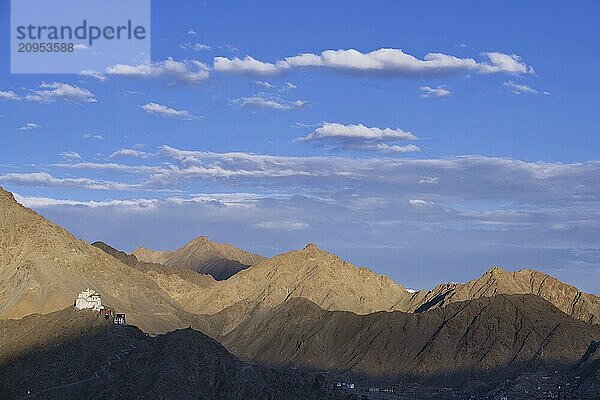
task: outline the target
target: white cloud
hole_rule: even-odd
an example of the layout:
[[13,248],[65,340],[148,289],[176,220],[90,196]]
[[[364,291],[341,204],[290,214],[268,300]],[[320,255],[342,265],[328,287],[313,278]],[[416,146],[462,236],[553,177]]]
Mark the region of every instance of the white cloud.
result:
[[119,158],[131,157],[136,158],[143,158],[141,159],[148,157],[149,154],[145,152],[139,150],[122,148],[112,153],[109,157],[110,159]]
[[362,124],[354,124],[346,125],[338,123],[333,123],[325,122],[309,135],[296,139],[299,142],[310,142],[325,146],[330,145],[334,148],[365,151],[379,151],[389,153],[403,153],[420,151],[419,147],[412,144],[404,145],[390,144],[385,142],[393,142],[405,140],[417,140],[416,136],[410,132],[395,128],[388,128],[368,127]]
[[154,173],[154,172],[158,173],[165,170],[165,167],[144,165],[132,165],[113,163],[105,163],[82,161],[84,162],[70,163],[63,163],[49,164],[50,167],[63,168],[67,169],[82,170],[104,171],[113,172],[118,171],[133,174]]
[[433,88],[429,86],[421,86],[420,89],[423,92],[420,96],[424,98],[439,97],[444,97],[448,96],[452,93],[451,92],[446,86],[442,85],[435,88]]
[[439,177],[438,177],[424,176],[426,177],[422,177],[419,181],[420,184],[438,184],[439,182]]
[[18,128],[17,130],[20,131],[27,131],[40,128],[41,127],[37,124],[32,122],[28,122],[23,126]]
[[211,50],[211,46],[201,43],[196,42],[194,43],[183,43],[179,45],[179,47],[187,50],[198,51],[207,51]]
[[195,30],[194,30],[191,28],[190,28],[187,33],[190,36],[195,36],[196,34]]
[[16,101],[21,99],[15,92],[11,91],[6,91],[0,90],[0,99],[11,100]]
[[508,81],[503,83],[503,86],[509,91],[514,94],[520,95],[521,94],[537,94],[538,92],[537,90],[527,85],[523,84],[519,84],[512,81]]
[[194,60],[177,61],[170,57],[167,60],[159,62],[134,65],[118,64],[107,68],[107,74],[112,75],[136,78],[161,78],[170,79],[176,82],[189,83],[199,83],[209,77],[209,68],[202,62]]
[[196,118],[190,114],[188,110],[177,110],[157,103],[148,103],[140,107],[146,112],[152,114],[159,115],[164,117],[185,119],[190,120]]
[[58,154],[66,161],[73,161],[80,160],[82,159],[81,155],[77,152],[71,151],[65,151]]
[[485,73],[495,73],[524,74],[528,73],[531,74],[535,73],[533,68],[523,63],[520,56],[512,54],[512,55],[496,52],[487,52],[482,54],[489,59],[489,63],[480,64],[480,72]]
[[59,82],[49,83],[40,83],[38,90],[30,90],[29,94],[21,96],[12,91],[0,91],[0,99],[15,100],[24,100],[42,103],[49,103],[61,100],[78,103],[93,103],[97,101],[93,93],[86,89],[81,88],[77,86]]
[[264,89],[269,90],[276,90],[280,92],[287,92],[291,90],[297,89],[297,86],[295,84],[288,82],[283,83],[281,86],[278,86],[266,81],[255,81],[256,84]]
[[274,89],[275,87],[274,85],[266,81],[255,81],[256,85],[257,85],[265,89]]
[[392,145],[385,143],[356,143],[358,144],[346,145],[347,148],[364,151],[379,151],[385,153],[409,153],[422,151],[419,147],[413,144],[401,145]]
[[522,62],[520,57],[516,55],[510,55],[497,52],[487,52],[482,54],[486,61],[478,62],[471,58],[461,58],[441,53],[428,53],[421,59],[405,53],[401,49],[384,48],[365,53],[353,49],[327,50],[319,54],[307,53],[285,58],[272,63],[260,61],[248,55],[242,59],[238,58],[215,57],[213,61],[215,71],[223,72],[265,75],[280,73],[284,71],[297,68],[314,67],[334,69],[350,72],[391,74],[400,76],[433,75],[446,74],[456,72],[505,73],[516,74],[533,73],[533,69]]
[[427,201],[422,199],[409,199],[408,201],[411,206],[417,207],[421,207],[433,204],[431,201]]
[[72,85],[65,83],[56,82],[52,83],[44,83],[40,84],[39,90],[34,90],[29,94],[24,97],[25,100],[43,103],[53,102],[59,100],[80,103],[95,103],[97,101],[93,93],[88,90]]
[[305,106],[308,102],[303,100],[287,101],[281,99],[276,97],[271,98],[263,95],[257,95],[255,96],[238,98],[233,100],[233,103],[243,107],[254,108],[266,108],[278,110],[288,110],[301,108]]
[[349,125],[345,125],[337,123],[325,123],[312,133],[299,140],[306,141],[333,137],[340,138],[352,138],[368,140],[417,140],[416,136],[410,132],[399,129],[386,128],[368,127],[362,124]]
[[223,57],[214,57],[214,70],[221,72],[241,73],[265,75],[278,73],[281,70],[273,64],[261,62],[250,56],[246,56],[244,59],[234,58],[231,59]]
[[124,183],[105,181],[101,181],[89,178],[57,178],[45,172],[35,172],[33,173],[8,173],[0,176],[0,181],[8,182],[14,184],[26,186],[53,187],[69,187],[82,188],[94,190],[126,190],[140,187],[140,185],[132,185]]
[[159,201],[155,199],[142,199],[120,200],[93,201],[83,201],[67,199],[57,199],[45,197],[27,196],[22,196],[15,193],[15,198],[18,202],[26,207],[33,208],[43,208],[61,206],[70,206],[85,207],[93,209],[103,207],[113,207],[135,209],[143,209],[152,208],[158,205]]
[[275,230],[286,231],[292,231],[305,230],[310,228],[309,224],[304,222],[284,221],[264,221],[266,222],[261,222],[254,224],[254,227],[261,229]]
[[89,70],[84,70],[79,73],[79,75],[99,80],[100,81],[104,81],[107,79],[106,75],[98,71],[87,69]]
[[82,137],[86,139],[92,139],[100,141],[104,140],[104,136],[100,135],[101,134],[96,134],[88,132],[89,133],[85,133]]

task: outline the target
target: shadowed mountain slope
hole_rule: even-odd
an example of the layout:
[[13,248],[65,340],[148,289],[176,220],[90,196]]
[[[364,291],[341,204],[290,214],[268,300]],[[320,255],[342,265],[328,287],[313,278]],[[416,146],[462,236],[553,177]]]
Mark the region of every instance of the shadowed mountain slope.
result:
[[271,365],[295,365],[314,370],[330,370],[372,377],[405,378],[422,380],[445,385],[460,385],[468,378],[497,381],[515,376],[525,369],[547,368],[566,369],[577,363],[593,342],[600,339],[600,326],[587,324],[565,314],[543,299],[530,295],[501,295],[494,298],[484,298],[452,304],[423,313],[381,312],[365,315],[358,315],[348,312],[324,310],[306,299],[292,299],[270,310],[258,309],[232,331],[222,338],[222,342],[237,355]]
[[189,329],[175,331],[155,337],[148,337],[135,327],[113,325],[93,311],[80,311],[70,308],[46,315],[32,315],[18,321],[0,321],[0,398],[9,400],[21,397],[51,399],[219,399],[227,400],[266,399],[342,399],[346,396],[331,393],[318,376],[289,370],[282,370],[258,366],[238,360],[218,343],[199,332]]
[[211,242],[206,236],[201,236],[193,240],[177,250],[171,252],[165,251],[154,251],[141,247],[132,252],[140,261],[163,264],[167,266],[194,270],[202,274],[208,274],[219,280],[223,280],[228,278],[241,270],[258,263],[266,258],[244,251],[228,244]]

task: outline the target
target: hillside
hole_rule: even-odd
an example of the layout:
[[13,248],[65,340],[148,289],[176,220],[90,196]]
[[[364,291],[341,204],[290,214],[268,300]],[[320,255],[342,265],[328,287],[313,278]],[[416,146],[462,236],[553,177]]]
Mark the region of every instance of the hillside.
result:
[[220,399],[224,400],[269,399],[342,399],[346,396],[331,393],[319,377],[297,371],[281,370],[252,365],[238,360],[218,343],[199,332],[189,329],[179,330],[155,337],[148,337],[135,327],[112,325],[97,313],[90,311],[79,311],[69,308],[46,315],[32,315],[18,321],[0,321],[0,399],[15,399],[30,393],[27,398],[62,399]]
[[531,270],[522,270],[514,272],[508,272],[494,266],[479,278],[463,284],[442,284],[429,291],[421,291],[414,293],[409,302],[395,305],[395,309],[420,312],[430,309],[444,306],[451,303],[469,300],[484,297],[491,297],[503,294],[532,294],[548,301],[564,312],[576,318],[589,323],[600,324],[600,296],[584,293],[573,286],[564,283],[542,272]]
[[143,272],[151,279],[167,294],[176,301],[184,294],[198,291],[211,285],[215,282],[213,276],[200,274],[193,270],[165,266],[161,264],[144,262],[138,260],[135,255],[126,253],[118,250],[102,242],[95,242],[91,244],[127,265]]
[[161,332],[188,325],[180,316],[179,307],[145,274],[120,262],[99,249],[79,240],[62,228],[16,202],[12,194],[0,188],[0,318],[19,318],[34,313],[49,313],[72,305],[78,293],[89,287],[100,293],[104,303],[127,315],[128,320],[146,331]]
[[288,252],[264,261],[247,269],[241,271],[225,281],[220,281],[202,291],[182,297],[186,302],[189,311],[198,314],[214,314],[238,303],[250,309],[259,304],[269,307],[278,305],[292,298],[303,297],[328,310],[345,310],[363,314],[389,309],[401,299],[410,298],[410,294],[402,287],[386,277],[375,273],[365,268],[359,268],[331,254],[321,250],[312,243],[301,250]]
[[163,264],[170,267],[175,267],[194,270],[202,274],[207,274],[212,276],[218,280],[223,280],[228,278],[241,270],[258,263],[265,258],[242,250],[229,244],[212,242],[204,235],[193,240],[182,247],[172,252],[160,251],[154,251],[141,247],[132,252],[140,261]]
[[270,365],[297,366],[314,370],[328,370],[380,378],[418,380],[453,386],[462,385],[467,378],[485,381],[499,381],[511,378],[527,370],[567,370],[578,362],[594,341],[600,339],[600,326],[590,325],[566,315],[541,298],[530,295],[501,295],[494,298],[484,298],[453,304],[423,313],[381,312],[365,315],[339,311],[325,311],[306,299],[294,299],[268,310],[258,310],[231,332],[222,338],[222,342],[235,354]]

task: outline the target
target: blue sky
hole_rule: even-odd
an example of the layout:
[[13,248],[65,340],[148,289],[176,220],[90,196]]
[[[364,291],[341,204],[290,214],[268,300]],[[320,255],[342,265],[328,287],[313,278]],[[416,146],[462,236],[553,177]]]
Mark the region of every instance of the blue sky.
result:
[[[596,2],[451,2],[304,2],[291,5],[286,2],[168,1],[152,1],[152,63],[132,63],[81,75],[10,75],[8,52],[9,23],[0,27],[0,135],[0,185],[16,193],[20,200],[88,241],[101,240],[128,251],[140,245],[170,250],[201,234],[270,256],[312,242],[347,259],[387,275],[411,288],[430,287],[441,281],[472,279],[491,266],[540,269],[588,291],[600,292],[600,150],[598,105],[600,44],[600,5]],[[2,20],[8,22],[9,6],[3,2],[0,9]]]

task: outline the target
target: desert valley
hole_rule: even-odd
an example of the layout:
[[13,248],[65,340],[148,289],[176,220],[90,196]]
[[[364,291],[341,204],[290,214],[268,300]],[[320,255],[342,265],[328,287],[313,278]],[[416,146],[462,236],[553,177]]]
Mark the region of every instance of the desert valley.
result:
[[[90,245],[33,211],[19,204],[10,193],[0,188],[0,399],[59,399],[68,398],[105,399],[363,399],[476,398],[487,399],[542,398],[597,399],[600,392],[600,296],[588,294],[543,273],[531,270],[508,272],[496,266],[467,283],[443,283],[430,290],[410,291],[388,278],[347,262],[313,244],[268,259],[201,236],[175,251],[161,252],[139,247],[130,255],[99,241]],[[79,294],[88,288],[100,296],[102,309],[73,306]],[[126,324],[116,322],[115,314],[125,314]]]

